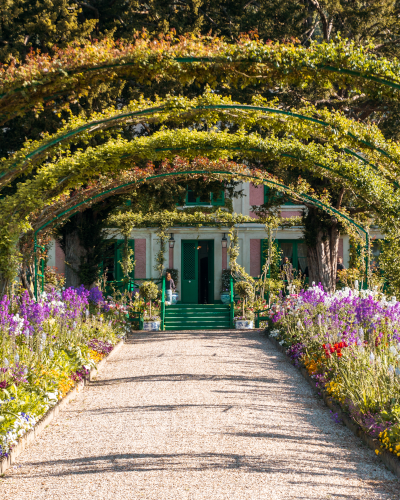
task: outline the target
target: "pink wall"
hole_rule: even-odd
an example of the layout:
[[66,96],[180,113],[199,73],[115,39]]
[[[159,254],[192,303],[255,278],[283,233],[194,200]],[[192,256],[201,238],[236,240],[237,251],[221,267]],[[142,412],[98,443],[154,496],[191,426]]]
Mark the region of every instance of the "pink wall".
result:
[[146,278],[146,239],[135,239],[135,253],[134,257],[136,262],[135,271],[135,278]]
[[339,242],[338,252],[338,256],[343,258],[344,257],[343,252],[343,239],[340,239]]
[[57,272],[61,274],[65,274],[65,255],[58,242],[59,241],[55,241],[55,267],[57,268]]
[[287,218],[297,216],[295,217],[303,215],[302,214],[302,211],[296,210],[298,211],[281,211],[281,217],[283,218]]
[[260,275],[261,271],[261,239],[250,239],[250,276],[256,276]]
[[[255,205],[262,205],[264,202],[264,185],[256,186],[254,184],[250,183],[249,190],[249,204],[250,206]],[[254,218],[258,218],[255,214],[250,211],[250,216]]]
[[222,248],[222,269],[227,269],[227,248]]

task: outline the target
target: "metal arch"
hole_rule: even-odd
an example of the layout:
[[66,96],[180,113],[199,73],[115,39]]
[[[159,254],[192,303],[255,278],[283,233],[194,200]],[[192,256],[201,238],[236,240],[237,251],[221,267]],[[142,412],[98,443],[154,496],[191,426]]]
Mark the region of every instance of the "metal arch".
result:
[[[251,181],[262,181],[263,184],[268,184],[272,186],[277,190],[281,192],[286,192],[291,189],[287,186],[271,180],[265,179],[261,179],[255,176],[227,171],[213,171],[202,170],[198,171],[187,171],[173,172],[151,176],[137,181],[133,181],[110,189],[92,196],[68,209],[64,211],[34,231],[34,255],[35,263],[34,270],[35,274],[34,279],[34,289],[36,300],[38,296],[38,286],[37,282],[38,274],[36,249],[38,248],[37,241],[37,234],[44,229],[65,215],[76,210],[77,208],[98,198],[106,194],[110,194],[126,187],[143,183],[154,179],[173,176],[179,176],[196,174],[203,175],[217,174],[231,176],[237,175],[243,178],[249,179]],[[369,273],[369,233],[364,227],[358,224],[351,218],[343,214],[336,209],[309,195],[296,193],[296,196],[303,201],[307,202],[329,213],[333,213],[340,218],[344,219],[355,227],[364,234],[366,242],[365,246],[366,254],[366,277]],[[73,215],[72,212],[69,217]]]
[[[114,117],[95,121],[71,131],[59,138],[55,139],[31,152],[25,158],[25,162],[44,152],[45,150],[95,126],[132,117],[151,114],[165,110],[166,106],[159,106],[152,108],[147,108],[143,110],[134,112],[124,113]],[[288,111],[281,110],[273,108],[259,106],[237,105],[198,105],[191,109],[199,111],[203,109],[242,109],[252,111],[261,111],[273,114],[280,114],[300,119],[300,120],[309,121],[325,127],[331,126],[328,122]],[[385,151],[380,148],[376,148],[373,144],[356,137],[353,133],[347,132],[346,135],[351,138],[358,141],[379,152],[394,161],[392,157]],[[348,148],[343,148],[342,151],[357,158],[364,163],[369,165],[376,171],[381,174],[378,167],[364,158],[360,155]],[[5,172],[0,172],[0,179],[13,171],[9,170]],[[399,185],[396,181],[389,180],[397,189]]]
[[[304,64],[303,66],[297,69],[301,71],[303,68],[313,70],[311,69],[317,68],[322,71],[339,73],[356,77],[375,82],[395,89],[400,91],[400,84],[389,80],[370,75],[366,75],[360,71],[345,69],[319,63],[314,66],[314,68],[310,68]],[[221,58],[199,57],[176,57],[171,59],[184,64],[188,63],[205,62],[217,64],[224,64],[228,63],[233,64],[249,63],[268,64],[268,62],[261,61],[257,61],[249,59],[230,61]],[[86,73],[101,70],[107,70],[115,68],[120,68],[132,66],[136,66],[138,64],[133,62],[132,63],[114,64],[98,66],[82,69],[77,69],[69,72],[64,70],[64,71],[69,77],[75,74]],[[25,91],[27,88],[19,88],[9,91],[13,93]],[[39,82],[34,82],[30,87],[36,87],[42,85],[46,85]],[[9,93],[7,92],[0,94],[0,99],[4,98]],[[48,96],[48,99],[52,99],[60,93]]]

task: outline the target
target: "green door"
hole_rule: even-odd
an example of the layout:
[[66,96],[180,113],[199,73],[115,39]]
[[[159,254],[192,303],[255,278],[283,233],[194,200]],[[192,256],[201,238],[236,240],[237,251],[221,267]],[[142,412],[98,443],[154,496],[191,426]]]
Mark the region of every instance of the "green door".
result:
[[208,278],[209,282],[208,299],[209,297],[208,303],[210,304],[214,304],[214,240],[208,240],[209,251],[208,252]]
[[188,304],[198,304],[198,248],[197,250],[198,240],[182,240],[181,264],[182,274],[182,287],[181,302]]

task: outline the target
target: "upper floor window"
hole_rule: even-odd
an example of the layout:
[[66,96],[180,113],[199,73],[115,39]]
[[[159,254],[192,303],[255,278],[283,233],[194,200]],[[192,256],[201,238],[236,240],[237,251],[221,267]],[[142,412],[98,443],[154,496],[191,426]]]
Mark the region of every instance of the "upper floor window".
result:
[[[269,201],[274,201],[278,200],[283,197],[283,194],[280,192],[270,188],[269,186],[265,185],[264,188],[264,203],[266,203]],[[283,203],[281,204],[283,205],[294,205],[296,204],[291,201],[287,201]]]
[[213,193],[208,193],[207,195],[201,196],[196,197],[193,190],[188,189],[185,202],[186,205],[198,206],[199,205],[205,206],[209,205],[216,206],[223,206],[225,203],[225,194],[223,190],[221,190],[217,198]]

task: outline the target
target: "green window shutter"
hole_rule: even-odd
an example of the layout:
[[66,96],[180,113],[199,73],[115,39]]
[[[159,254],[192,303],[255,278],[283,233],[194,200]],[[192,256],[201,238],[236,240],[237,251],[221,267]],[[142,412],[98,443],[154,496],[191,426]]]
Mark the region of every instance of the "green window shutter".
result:
[[[133,254],[132,257],[134,261],[135,259],[135,241],[136,240],[133,239],[129,240],[129,247],[133,250]],[[132,279],[134,279],[135,275],[135,268],[133,268],[133,269],[129,276]]]
[[224,190],[221,190],[217,199],[212,192],[211,195],[211,204],[214,206],[224,206],[225,204],[225,194]]
[[[272,189],[268,186],[264,184],[264,203],[266,203],[269,201],[275,201],[280,198],[283,197],[283,194]],[[291,201],[286,201],[286,202],[282,204],[285,206],[292,205],[296,204]]]
[[[122,267],[120,263],[123,257],[123,240],[117,240],[115,244],[115,273],[117,281],[121,281],[124,277],[123,271]],[[134,239],[128,240],[128,243],[130,248],[135,251]],[[129,277],[134,280],[134,268]],[[133,253],[133,261],[135,259]]]

